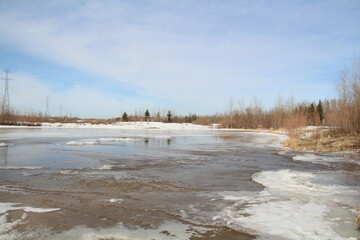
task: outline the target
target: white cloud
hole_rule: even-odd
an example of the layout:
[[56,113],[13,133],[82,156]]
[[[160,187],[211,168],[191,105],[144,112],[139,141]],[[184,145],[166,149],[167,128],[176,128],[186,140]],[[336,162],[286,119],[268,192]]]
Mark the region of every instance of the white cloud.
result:
[[[235,2],[224,4],[217,2],[182,2],[172,3],[160,2],[140,5],[130,2],[100,1],[88,1],[76,3],[72,1],[63,3],[53,2],[45,4],[40,1],[35,3],[40,9],[27,11],[26,7],[11,8],[9,13],[0,10],[0,41],[16,49],[81,71],[92,75],[130,84],[138,88],[141,94],[174,102],[181,110],[205,113],[220,110],[225,106],[229,96],[243,96],[248,97],[256,95],[268,102],[280,93],[302,97],[306,95],[310,98],[319,98],[319,92],[331,95],[332,79],[326,83],[313,79],[332,72],[336,73],[347,60],[360,50],[359,43],[354,37],[359,36],[360,22],[355,18],[360,6],[351,2],[341,3],[337,1],[329,1],[318,3],[293,3],[275,2],[271,4],[256,2]],[[91,89],[82,89],[78,86],[73,86],[73,91],[83,93],[85,98],[91,95]],[[110,104],[115,104],[111,98],[97,96]],[[101,111],[102,102],[99,102],[94,111]],[[314,69],[324,69],[320,74]],[[83,105],[89,101],[79,101]]]

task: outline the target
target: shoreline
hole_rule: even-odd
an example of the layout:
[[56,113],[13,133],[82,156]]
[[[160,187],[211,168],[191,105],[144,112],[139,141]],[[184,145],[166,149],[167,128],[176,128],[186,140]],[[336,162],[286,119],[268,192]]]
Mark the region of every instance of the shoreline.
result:
[[227,132],[247,132],[261,134],[270,134],[288,137],[282,143],[284,149],[289,148],[294,151],[313,151],[318,153],[333,152],[351,152],[359,154],[360,152],[358,137],[354,135],[336,134],[332,134],[328,131],[332,129],[328,127],[321,127],[309,126],[300,130],[296,130],[296,134],[292,134],[291,131],[287,131],[283,129],[276,130],[270,129],[249,129],[227,128],[221,128],[210,126],[187,123],[175,123],[153,122],[120,122],[109,124],[74,123],[40,123],[40,126],[8,125],[0,125],[0,129],[97,129],[120,130],[135,130],[158,131],[188,131],[192,130],[199,131],[211,131],[218,132],[222,131]]

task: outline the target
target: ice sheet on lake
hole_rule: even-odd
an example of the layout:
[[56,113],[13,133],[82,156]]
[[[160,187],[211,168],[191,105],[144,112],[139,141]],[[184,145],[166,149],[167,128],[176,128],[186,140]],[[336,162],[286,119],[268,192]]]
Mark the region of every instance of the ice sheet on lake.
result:
[[317,155],[310,153],[304,153],[306,154],[297,155],[292,158],[295,161],[309,162],[322,165],[331,166],[335,163],[342,163],[347,162],[356,164],[360,164],[360,162],[359,161],[355,161],[343,158],[344,157],[327,156],[321,155]]
[[78,146],[89,145],[95,145],[100,143],[97,141],[70,141],[65,144],[70,145],[74,145]]
[[253,175],[252,180],[262,185],[266,188],[254,196],[239,192],[238,195],[233,193],[223,196],[223,199],[236,202],[234,204],[226,208],[218,215],[214,217],[214,221],[224,221],[230,226],[244,230],[244,229],[252,231],[256,234],[260,235],[260,239],[339,239],[357,239],[360,235],[356,228],[355,217],[359,212],[358,197],[359,187],[355,187],[337,185],[334,180],[324,181],[324,178],[329,178],[333,177],[329,171],[321,175],[322,181],[317,181],[319,177],[316,173],[295,171],[289,170],[281,170],[277,171],[265,171]]
[[39,167],[33,166],[35,167],[27,166],[0,166],[0,169],[9,170],[32,170],[43,169],[43,167]]
[[123,137],[121,138],[100,138],[99,141],[102,142],[128,142],[139,141],[142,139],[136,138]]

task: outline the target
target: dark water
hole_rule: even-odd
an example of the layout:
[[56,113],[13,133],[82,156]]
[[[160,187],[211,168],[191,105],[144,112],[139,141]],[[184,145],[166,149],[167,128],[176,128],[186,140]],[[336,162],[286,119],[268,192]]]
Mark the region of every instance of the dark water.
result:
[[[272,174],[287,177],[295,173],[299,176],[303,173],[317,173],[316,178],[311,180],[319,189],[325,186],[346,186],[336,190],[342,192],[352,191],[350,198],[356,199],[359,183],[358,173],[359,165],[352,162],[333,163],[329,165],[315,164],[311,162],[293,161],[291,157],[302,153],[288,152],[280,155],[278,149],[282,140],[279,136],[245,132],[221,131],[100,130],[70,129],[0,129],[0,143],[6,143],[7,147],[0,147],[0,178],[1,182],[0,203],[20,203],[9,210],[2,204],[0,235],[5,239],[180,239],[252,239],[258,236],[271,239],[305,239],[314,233],[291,236],[286,234],[266,232],[266,227],[249,227],[252,217],[247,218],[244,214],[238,216],[246,207],[242,197],[260,199],[268,187],[265,176]],[[337,209],[339,204],[323,200],[315,204],[327,207],[326,214],[342,218],[351,223],[333,226],[334,233],[325,229],[330,235],[338,237],[359,237],[352,213],[346,214]],[[346,203],[355,216],[357,209],[356,200]],[[277,193],[272,192],[272,197],[279,203],[285,199]],[[306,203],[313,203],[312,193],[307,192]],[[264,173],[257,182],[252,179],[255,173]],[[289,192],[287,197],[293,199],[297,193]],[[257,206],[266,206],[270,201],[265,200]],[[38,208],[32,211],[26,210],[24,206]],[[284,190],[289,189],[284,182]],[[43,213],[38,209],[45,209]]]

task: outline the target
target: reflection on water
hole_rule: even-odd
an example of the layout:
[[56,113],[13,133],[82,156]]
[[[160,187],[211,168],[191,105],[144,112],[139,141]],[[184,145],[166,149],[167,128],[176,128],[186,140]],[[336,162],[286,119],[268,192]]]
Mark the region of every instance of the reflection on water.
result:
[[151,141],[151,145],[156,146],[160,146],[158,147],[162,146],[164,147],[169,146],[174,143],[174,139],[176,138],[169,138],[171,137],[163,138],[158,138],[160,139],[154,138],[149,138],[147,137],[143,139],[143,143],[144,141],[145,145],[148,145]]
[[8,157],[8,148],[6,145],[5,147],[1,147],[0,150],[0,165],[3,166],[7,166],[8,164],[7,165]]

